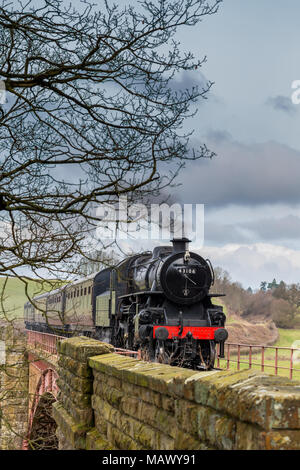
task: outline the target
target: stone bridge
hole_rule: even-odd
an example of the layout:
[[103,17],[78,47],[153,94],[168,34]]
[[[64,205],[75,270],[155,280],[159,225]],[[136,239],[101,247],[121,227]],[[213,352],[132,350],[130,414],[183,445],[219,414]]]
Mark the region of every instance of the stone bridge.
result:
[[51,337],[46,352],[24,334],[7,327],[1,331],[0,338],[5,344],[5,349],[0,347],[2,363],[0,400],[1,414],[0,449],[18,449],[45,448],[101,450],[119,449],[124,450],[209,450],[259,450],[300,449],[300,383],[286,379],[251,370],[198,372],[155,363],[149,363],[116,354],[112,346],[84,337],[76,337],[59,341],[57,350]]

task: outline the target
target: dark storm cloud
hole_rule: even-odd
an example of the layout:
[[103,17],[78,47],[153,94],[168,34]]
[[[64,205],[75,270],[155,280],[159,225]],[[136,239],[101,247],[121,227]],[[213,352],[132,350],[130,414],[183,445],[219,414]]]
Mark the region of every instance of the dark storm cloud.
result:
[[[176,192],[177,198],[184,203],[202,203],[207,204],[211,207],[220,207],[232,204],[244,206],[258,206],[262,204],[270,204],[281,203],[296,204],[300,202],[300,152],[285,145],[274,142],[248,145],[233,141],[221,140],[217,143],[205,139],[209,149],[216,152],[217,156],[211,159],[202,159],[188,163],[177,179],[183,184]],[[190,144],[196,149],[200,145],[195,141]]]
[[286,112],[284,113],[290,114],[290,115],[295,113],[296,111],[296,106],[292,103],[291,98],[280,95],[277,96],[268,98],[266,102],[266,104],[272,107],[276,110]]

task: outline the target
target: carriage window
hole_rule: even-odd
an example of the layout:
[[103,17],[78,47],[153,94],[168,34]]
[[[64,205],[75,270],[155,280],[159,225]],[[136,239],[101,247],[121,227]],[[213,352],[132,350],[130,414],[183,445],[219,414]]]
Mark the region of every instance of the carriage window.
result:
[[91,286],[89,286],[88,289],[88,294],[90,294],[91,290]]
[[85,286],[84,290],[84,294],[85,296],[87,292],[87,288]]

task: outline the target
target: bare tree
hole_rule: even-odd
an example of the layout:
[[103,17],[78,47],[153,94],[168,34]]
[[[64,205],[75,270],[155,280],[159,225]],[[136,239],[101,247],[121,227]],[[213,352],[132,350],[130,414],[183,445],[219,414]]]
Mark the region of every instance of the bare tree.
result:
[[5,82],[7,101],[0,109],[0,140],[1,158],[0,181],[1,241],[0,273],[14,273],[19,266],[29,265],[33,268],[57,266],[60,261],[69,259],[80,249],[82,241],[97,221],[94,210],[96,206],[105,202],[115,202],[120,195],[126,194],[129,200],[136,200],[158,191],[169,184],[186,160],[213,156],[205,145],[193,152],[189,147],[189,134],[180,134],[184,119],[191,115],[190,106],[200,98],[206,98],[212,82],[180,92],[172,90],[172,84],[177,72],[199,69],[207,58],[196,61],[191,53],[180,53],[180,45],[175,39],[178,28],[195,25],[205,17],[216,12],[221,0],[207,1],[202,0],[138,2],[137,7],[128,6],[121,8],[107,1],[94,5],[84,0],[76,8],[59,0],[47,0],[37,3],[29,0],[16,3],[3,0],[0,9],[0,78]]
[[[195,151],[188,146],[191,133],[183,133],[182,128],[185,119],[195,113],[194,103],[206,97],[213,83],[203,80],[200,86],[178,92],[173,85],[179,72],[195,70],[199,71],[207,58],[195,59],[191,53],[182,52],[176,35],[179,28],[194,26],[208,16],[217,12],[221,0],[144,0],[137,2],[135,8],[129,5],[121,7],[105,0],[96,4],[83,0],[75,7],[62,0],[18,1],[0,0],[0,90],[6,89],[6,102],[0,105],[0,276],[6,276],[6,280],[1,284],[0,311],[6,323],[15,317],[6,305],[7,276],[17,276],[24,284],[26,296],[30,299],[36,294],[57,286],[52,279],[46,286],[48,277],[68,278],[83,255],[92,262],[95,245],[90,256],[86,251],[87,242],[98,222],[95,208],[106,203],[115,204],[121,195],[126,195],[129,202],[144,201],[168,187],[186,161],[214,155],[203,144]],[[24,273],[23,268],[30,268],[33,278],[40,278],[41,282],[34,290],[29,282],[28,270]],[[99,256],[100,262],[107,262],[107,258]]]

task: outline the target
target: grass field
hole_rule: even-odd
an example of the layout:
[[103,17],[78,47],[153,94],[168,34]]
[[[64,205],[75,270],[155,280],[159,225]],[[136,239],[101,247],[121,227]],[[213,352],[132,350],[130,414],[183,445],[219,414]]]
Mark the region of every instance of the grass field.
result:
[[[300,329],[295,330],[289,329],[278,329],[279,333],[279,338],[275,344],[270,348],[266,348],[264,352],[264,371],[272,375],[276,375],[275,363],[276,347],[281,348],[291,348],[295,341],[300,341]],[[277,375],[285,377],[290,377],[290,366],[291,354],[290,350],[278,349],[277,356]],[[249,349],[241,350],[240,357],[240,363],[237,362],[237,347],[230,347],[230,369],[237,369],[241,370],[245,369],[249,369]],[[300,351],[293,351],[293,367],[294,369],[292,378],[295,380],[300,381]],[[262,371],[262,352],[253,352],[251,369]],[[227,363],[226,359],[220,359],[220,368],[227,368]],[[225,356],[227,356],[227,348],[225,345]],[[300,344],[296,347],[300,348]]]
[[[23,313],[24,305],[28,299],[26,295],[25,284],[21,279],[15,278],[8,278],[6,285],[5,284],[6,278],[0,276],[0,294],[2,293],[4,285],[5,289],[0,300],[0,320],[5,319],[18,319],[23,317]],[[28,281],[28,292],[30,297],[43,293],[43,292],[51,290],[51,282],[46,282],[42,283],[35,281]],[[55,281],[52,282],[55,284]]]
[[[270,374],[276,375],[275,364],[276,347],[281,348],[291,348],[295,341],[299,341],[296,347],[300,349],[300,327],[296,329],[278,329],[279,334],[279,338],[273,346],[273,348],[266,348],[264,352],[264,371]],[[290,377],[290,366],[291,354],[290,350],[278,349],[277,355],[277,375],[286,377]],[[230,349],[230,369],[249,369],[249,348],[240,351],[240,364],[237,363],[237,347],[231,346]],[[293,379],[300,381],[300,351],[293,351],[293,369],[297,369],[293,371]],[[214,303],[218,304],[223,306],[223,310],[227,317],[226,321],[226,325],[239,324],[239,318],[236,316],[230,316],[224,303],[218,298]],[[252,355],[252,363],[251,368],[257,370],[262,370],[262,352],[256,353],[256,350]],[[220,361],[220,368],[226,369],[227,365],[226,359]],[[227,357],[227,348],[225,345],[225,357]]]

